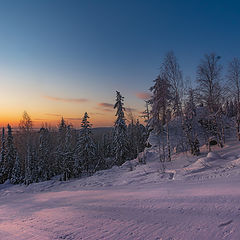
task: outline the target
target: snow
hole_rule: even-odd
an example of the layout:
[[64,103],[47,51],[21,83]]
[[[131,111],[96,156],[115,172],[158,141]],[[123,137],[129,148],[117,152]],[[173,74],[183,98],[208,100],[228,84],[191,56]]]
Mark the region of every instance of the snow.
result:
[[162,165],[159,161],[156,147],[145,150],[147,164],[139,164],[137,160],[128,161],[119,167],[115,166],[111,169],[98,172],[91,177],[62,182],[54,180],[26,185],[12,185],[8,183],[0,185],[0,239],[7,240],[20,240],[85,239],[91,240],[102,239],[126,240],[133,239],[175,240],[180,239],[188,240],[197,239],[239,239],[240,233],[239,225],[240,221],[240,153],[239,142],[230,142],[222,149],[213,146],[213,152],[207,154],[206,148],[202,146],[200,157],[192,156],[188,153],[174,154],[172,162],[166,164],[166,171],[162,172]]

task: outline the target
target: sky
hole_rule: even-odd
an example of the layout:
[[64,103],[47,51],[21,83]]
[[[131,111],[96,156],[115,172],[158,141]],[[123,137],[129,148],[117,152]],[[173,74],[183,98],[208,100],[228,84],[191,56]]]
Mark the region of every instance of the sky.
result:
[[23,0],[0,0],[0,82],[1,86],[0,101],[0,127],[9,123],[16,126],[24,110],[28,112],[37,128],[45,121],[55,126],[62,116],[69,122],[78,128],[84,112],[88,112],[94,127],[105,126],[112,126],[115,118],[115,112],[113,108],[117,89],[125,98],[125,106],[132,111],[137,119],[144,107],[144,100],[149,94],[148,89],[153,85],[153,81],[158,74],[160,65],[165,54],[172,50],[176,55],[183,73],[184,78],[195,80],[196,68],[204,54],[214,52],[221,56],[221,60],[226,69],[227,63],[234,57],[240,57],[240,13],[240,1],[174,0],[120,0],[43,0],[39,1]]

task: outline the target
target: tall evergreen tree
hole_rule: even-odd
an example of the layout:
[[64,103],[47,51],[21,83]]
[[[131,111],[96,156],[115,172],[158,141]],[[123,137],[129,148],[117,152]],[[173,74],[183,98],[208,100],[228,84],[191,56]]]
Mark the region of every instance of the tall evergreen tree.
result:
[[2,139],[1,146],[2,144],[1,149],[1,155],[0,164],[3,164],[5,161],[6,150],[5,145],[5,129],[3,126],[2,131]]
[[40,181],[44,181],[50,179],[51,175],[51,167],[53,166],[50,166],[50,151],[49,147],[50,143],[49,136],[49,132],[47,128],[43,128],[43,126],[40,130],[39,144],[38,155],[38,161],[37,166],[38,164],[37,170],[38,174],[37,172],[38,180]]
[[112,156],[112,134],[106,133],[108,134],[103,134],[101,141],[101,145],[100,149],[104,158],[107,158]]
[[72,145],[72,141],[71,127],[69,124],[67,127],[65,139],[64,154],[62,166],[63,180],[67,180],[71,177],[72,177],[74,157],[73,154],[74,154]]
[[127,127],[127,134],[129,151],[128,158],[130,159],[134,159],[136,157],[137,153],[137,148],[135,139],[136,129],[136,124],[135,126],[133,119],[130,124]]
[[76,177],[81,176],[83,170],[82,161],[81,157],[82,157],[81,135],[81,134],[80,130],[78,133],[77,140],[74,152],[74,176]]
[[116,102],[113,109],[117,109],[115,116],[117,116],[114,127],[114,138],[113,140],[115,160],[115,164],[120,165],[122,164],[128,159],[129,145],[127,133],[127,127],[125,121],[124,111],[125,109],[123,105],[124,105],[124,97],[119,93],[121,92],[116,91]]
[[34,182],[38,182],[39,181],[38,174],[37,154],[35,147],[31,144],[29,144],[28,147],[27,152],[27,156],[25,162],[25,174],[24,183],[27,185]]
[[98,162],[96,151],[96,146],[92,138],[91,125],[89,121],[88,122],[89,117],[86,111],[85,113],[81,123],[81,129],[78,137],[77,146],[75,152],[75,164],[81,172],[81,170],[91,174],[95,172]]
[[138,154],[143,151],[144,151],[145,146],[147,139],[148,136],[146,128],[141,124],[140,123],[138,119],[137,118],[136,127],[136,131],[135,138],[137,149],[137,154]]
[[7,128],[8,128],[7,145],[6,144],[7,149],[5,159],[6,164],[6,168],[8,179],[12,178],[11,177],[12,171],[16,158],[16,150],[14,146],[12,131],[12,129],[10,125],[8,124]]
[[6,172],[5,174],[6,168],[6,164],[5,157],[6,153],[5,138],[5,130],[3,126],[2,130],[2,134],[1,149],[1,157],[0,161],[1,159],[0,166],[0,183],[2,183],[6,181]]
[[67,129],[67,126],[65,121],[64,118],[62,118],[59,125],[58,130],[58,137],[56,150],[55,155],[55,163],[53,167],[53,171],[54,175],[61,174],[62,174],[64,170],[65,150],[65,145]]
[[16,157],[12,172],[12,175],[10,180],[12,184],[18,184],[23,182],[23,173],[20,159],[17,153],[16,156]]
[[12,174],[12,170],[16,159],[16,150],[14,146],[13,140],[12,129],[10,125],[8,123],[7,129],[8,127],[8,134],[6,144],[5,141],[5,132],[3,129],[2,140],[2,150],[4,150],[4,154],[2,154],[2,157],[0,173],[0,182],[3,183],[8,179],[11,179]]
[[196,107],[194,94],[194,90],[190,88],[188,91],[187,99],[186,104],[184,111],[183,120],[183,124],[182,124],[186,139],[187,139],[188,145],[189,145],[191,154],[195,155],[199,155],[200,151],[199,146],[199,142],[196,129],[197,125],[196,112]]

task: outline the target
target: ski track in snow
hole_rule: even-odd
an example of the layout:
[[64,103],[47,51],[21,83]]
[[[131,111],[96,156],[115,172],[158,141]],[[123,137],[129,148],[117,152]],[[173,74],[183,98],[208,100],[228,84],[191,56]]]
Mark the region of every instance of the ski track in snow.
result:
[[[240,157],[240,149],[238,144],[233,143],[222,149],[216,148],[218,154],[204,154],[194,158],[186,154],[175,155],[172,163],[167,163],[167,173],[161,173],[160,169],[161,165],[157,159],[157,155],[153,148],[149,154],[146,165],[137,165],[136,159],[126,163],[122,166],[99,172],[92,177],[66,182],[51,181],[33,184],[28,186],[4,184],[0,186],[0,240],[42,240],[63,239],[72,240],[85,239],[90,240],[103,239],[126,240],[131,239],[176,240],[231,239],[236,240],[240,239]],[[134,167],[130,172],[130,165]]]

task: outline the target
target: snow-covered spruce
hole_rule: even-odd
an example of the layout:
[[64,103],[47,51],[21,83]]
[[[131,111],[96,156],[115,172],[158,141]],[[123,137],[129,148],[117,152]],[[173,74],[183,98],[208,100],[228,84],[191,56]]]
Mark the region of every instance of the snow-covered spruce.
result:
[[91,125],[89,121],[88,122],[89,117],[86,111],[85,113],[81,123],[81,129],[78,136],[77,143],[75,150],[74,159],[75,157],[74,163],[75,161],[74,166],[76,175],[80,175],[83,172],[90,174],[94,173],[96,170],[97,165],[98,161],[97,156],[96,146],[92,138]]
[[119,93],[121,92],[116,91],[116,102],[114,106],[114,109],[116,109],[116,113],[115,115],[117,118],[114,125],[114,136],[113,143],[114,147],[113,151],[114,153],[115,163],[116,165],[120,165],[124,163],[128,158],[129,148],[129,143],[127,133],[127,127],[125,122],[124,109],[125,111],[124,104],[124,97]]

